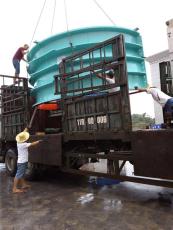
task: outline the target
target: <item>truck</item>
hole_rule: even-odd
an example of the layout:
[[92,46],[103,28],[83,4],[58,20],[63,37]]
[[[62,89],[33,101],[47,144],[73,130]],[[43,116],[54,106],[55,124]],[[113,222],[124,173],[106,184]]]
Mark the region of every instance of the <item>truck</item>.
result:
[[[105,41],[99,43],[92,47],[64,58],[59,65],[59,71],[54,77],[55,94],[61,94],[60,99],[48,102],[41,106],[36,104],[30,94],[30,90],[27,78],[20,78],[18,85],[10,85],[2,84],[1,89],[1,138],[0,142],[1,146],[0,157],[1,162],[5,162],[7,173],[12,176],[15,176],[17,157],[17,150],[15,137],[19,132],[23,131],[25,127],[29,128],[31,142],[42,138],[42,143],[29,150],[28,176],[32,176],[36,173],[48,167],[56,167],[65,172],[102,177],[140,183],[169,187],[173,187],[173,156],[172,152],[173,144],[172,140],[173,132],[172,128],[166,129],[154,130],[148,129],[133,131],[132,124],[130,107],[124,36],[120,33],[119,35]],[[115,83],[111,84],[107,84],[105,80],[100,80],[100,84],[93,82],[93,76],[98,73],[104,75],[111,70],[114,72]],[[106,166],[106,170],[102,171],[92,170],[82,167],[96,162],[99,164],[104,159]],[[124,168],[129,161],[133,166],[133,175],[128,175],[124,173]],[[12,77],[1,75],[2,80]],[[111,57],[107,55],[107,49],[111,50]],[[118,89],[114,92],[110,92],[110,89],[114,88]],[[100,58],[94,59],[95,52]],[[76,62],[78,62],[78,68],[74,67]],[[86,65],[85,59],[89,60]]]

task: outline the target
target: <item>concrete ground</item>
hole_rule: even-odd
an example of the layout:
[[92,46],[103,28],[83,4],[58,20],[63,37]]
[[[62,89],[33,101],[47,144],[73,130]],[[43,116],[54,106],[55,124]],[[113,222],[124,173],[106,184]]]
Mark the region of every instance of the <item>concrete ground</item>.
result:
[[123,182],[117,185],[105,186],[100,186],[88,183],[88,179],[85,177],[60,173],[55,174],[51,173],[37,181],[31,182],[32,188],[25,193],[21,194],[14,194],[11,192],[13,179],[6,175],[4,165],[0,163],[0,230],[35,230],[39,229],[44,230],[117,230],[173,230],[173,189]]

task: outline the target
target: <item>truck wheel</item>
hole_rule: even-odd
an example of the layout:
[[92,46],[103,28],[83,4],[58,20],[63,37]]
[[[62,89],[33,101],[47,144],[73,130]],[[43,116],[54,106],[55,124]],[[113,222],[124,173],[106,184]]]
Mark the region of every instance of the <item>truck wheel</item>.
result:
[[15,176],[16,171],[17,167],[17,150],[13,149],[8,149],[5,156],[5,165],[7,173],[10,176]]
[[31,180],[35,179],[36,173],[36,165],[33,163],[28,162],[28,165],[25,173],[25,177],[27,180]]

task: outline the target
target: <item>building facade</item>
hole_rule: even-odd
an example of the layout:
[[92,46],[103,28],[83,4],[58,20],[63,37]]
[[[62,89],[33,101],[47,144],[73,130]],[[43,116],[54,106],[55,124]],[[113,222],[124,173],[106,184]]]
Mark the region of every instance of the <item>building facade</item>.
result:
[[[166,22],[167,28],[168,46],[168,50],[166,50],[148,57],[147,56],[146,61],[148,61],[150,65],[151,79],[152,86],[155,86],[159,88],[165,93],[171,96],[173,96],[173,78],[172,80],[173,74],[173,19],[170,20]],[[164,122],[163,112],[161,106],[155,102],[154,103],[155,120],[156,124],[159,124]]]

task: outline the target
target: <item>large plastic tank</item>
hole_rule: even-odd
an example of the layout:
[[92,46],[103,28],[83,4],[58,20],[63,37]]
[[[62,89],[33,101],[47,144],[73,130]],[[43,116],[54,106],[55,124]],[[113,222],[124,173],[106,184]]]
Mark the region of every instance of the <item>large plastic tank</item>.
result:
[[136,31],[124,28],[116,27],[92,27],[90,28],[82,28],[59,34],[50,37],[42,41],[37,43],[31,50],[28,55],[28,59],[29,63],[28,72],[30,76],[30,84],[34,87],[32,90],[32,94],[36,100],[36,104],[38,104],[56,99],[60,99],[60,95],[54,95],[54,75],[58,75],[58,64],[62,58],[70,55],[75,52],[77,52],[90,47],[94,45],[99,42],[101,42],[119,34],[124,34],[125,38],[125,43],[127,66],[129,89],[133,89],[135,85],[141,87],[146,87],[147,83],[146,76],[145,64],[144,59],[142,42],[140,34]]

